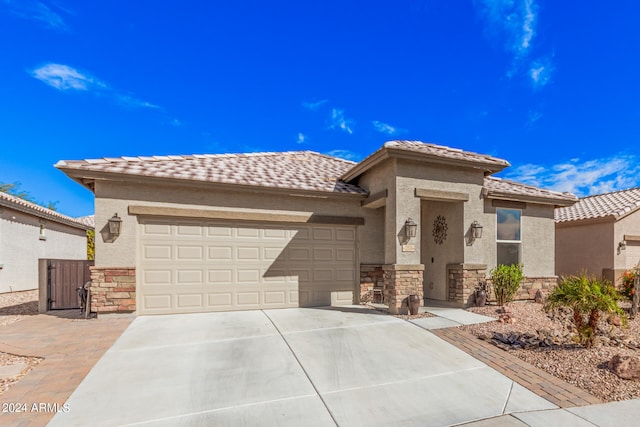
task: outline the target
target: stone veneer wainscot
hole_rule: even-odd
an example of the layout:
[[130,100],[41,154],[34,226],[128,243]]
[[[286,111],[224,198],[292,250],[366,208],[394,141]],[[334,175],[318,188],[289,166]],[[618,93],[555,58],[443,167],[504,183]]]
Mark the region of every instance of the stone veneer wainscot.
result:
[[411,295],[418,295],[422,303],[424,294],[423,291],[423,280],[424,264],[410,265],[391,264],[382,266],[384,273],[384,292],[385,302],[389,308],[389,312],[393,314],[408,314],[408,297]]
[[94,267],[90,267],[92,283],[91,288],[91,312],[104,313],[129,313],[136,310],[136,271],[135,267]]

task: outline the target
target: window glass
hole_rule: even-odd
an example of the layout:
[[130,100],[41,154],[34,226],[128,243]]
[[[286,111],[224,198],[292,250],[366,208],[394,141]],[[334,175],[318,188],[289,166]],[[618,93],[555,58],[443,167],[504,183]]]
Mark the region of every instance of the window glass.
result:
[[497,209],[497,241],[521,241],[521,211],[516,209]]
[[508,265],[515,265],[520,264],[520,251],[521,243],[497,243],[497,264]]

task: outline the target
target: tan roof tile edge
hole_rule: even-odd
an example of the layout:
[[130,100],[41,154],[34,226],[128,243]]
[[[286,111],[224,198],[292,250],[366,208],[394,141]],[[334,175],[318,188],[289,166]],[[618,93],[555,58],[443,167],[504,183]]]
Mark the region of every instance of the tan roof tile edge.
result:
[[87,230],[94,228],[76,219],[28,201],[19,198],[3,192],[0,192],[0,206],[36,216],[37,217],[56,222],[80,229]]

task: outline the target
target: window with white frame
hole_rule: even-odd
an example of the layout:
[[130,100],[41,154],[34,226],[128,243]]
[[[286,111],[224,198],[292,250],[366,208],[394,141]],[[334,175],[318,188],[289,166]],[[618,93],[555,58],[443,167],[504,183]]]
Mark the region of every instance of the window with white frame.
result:
[[497,227],[497,264],[512,265],[521,264],[521,210],[515,209],[498,208],[496,211]]

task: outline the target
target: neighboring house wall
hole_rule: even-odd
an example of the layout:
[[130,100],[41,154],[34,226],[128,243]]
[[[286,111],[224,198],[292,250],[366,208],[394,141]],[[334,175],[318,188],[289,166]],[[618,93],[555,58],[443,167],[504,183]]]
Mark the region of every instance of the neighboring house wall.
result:
[[[369,264],[380,262],[383,258],[383,237],[380,232],[384,214],[381,210],[362,209],[360,203],[363,198],[346,196],[340,197],[308,197],[284,195],[269,191],[253,192],[235,191],[203,188],[202,186],[156,185],[133,184],[97,181],[95,190],[96,216],[96,265],[103,267],[134,267],[137,263],[137,217],[128,213],[129,205],[137,205],[203,209],[224,208],[241,212],[253,212],[258,211],[277,214],[310,213],[318,215],[354,217],[364,217],[365,225],[359,227],[360,263]],[[121,234],[113,243],[105,243],[100,234],[106,230],[108,219],[117,213],[123,220]]]
[[[578,274],[583,271],[599,277],[603,275],[603,270],[613,271],[615,251],[614,246],[614,221],[604,221],[583,224],[575,223],[565,224],[561,223],[557,224],[555,233],[556,239],[555,253],[556,261],[556,272],[557,276]],[[612,279],[607,272],[606,277]]]
[[[640,260],[640,241],[634,239],[640,239],[640,211],[636,211],[616,221],[613,243],[614,257],[614,267],[616,271],[616,280],[627,270],[637,265]],[[618,251],[618,246],[621,241],[625,240],[625,236],[630,237],[626,239],[626,249]]]
[[[41,219],[31,215],[5,207],[0,209],[0,263],[2,267],[0,271],[0,293],[38,289],[38,259],[42,258],[61,259],[86,259],[86,234],[85,230],[64,225],[53,221]],[[41,225],[44,229],[41,237]]]

